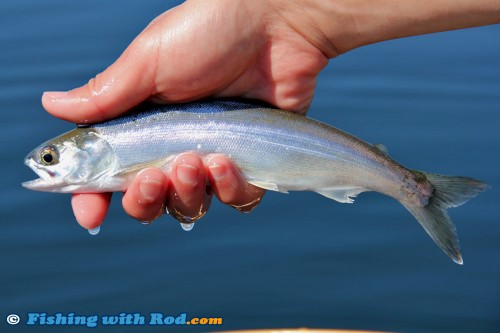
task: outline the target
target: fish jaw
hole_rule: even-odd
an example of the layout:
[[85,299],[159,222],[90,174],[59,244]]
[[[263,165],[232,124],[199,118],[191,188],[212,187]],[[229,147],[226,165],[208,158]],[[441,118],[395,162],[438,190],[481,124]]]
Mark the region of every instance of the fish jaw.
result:
[[40,178],[29,181],[23,182],[21,185],[25,188],[32,190],[39,191],[50,191],[53,187],[54,185]]
[[55,183],[50,183],[40,178],[34,180],[23,182],[21,185],[25,188],[36,191],[46,192],[69,193],[73,193],[79,187],[75,185],[67,185]]
[[51,183],[50,183],[40,178],[34,180],[28,181],[21,184],[24,188],[31,190],[44,192],[65,193],[98,193],[103,192],[99,185],[87,184],[82,185],[78,184]]
[[79,184],[69,184],[62,182],[51,182],[40,178],[24,182],[21,185],[25,188],[36,191],[62,193],[98,193],[120,191],[125,191],[131,181],[127,179],[110,177],[108,178],[103,177],[95,181]]

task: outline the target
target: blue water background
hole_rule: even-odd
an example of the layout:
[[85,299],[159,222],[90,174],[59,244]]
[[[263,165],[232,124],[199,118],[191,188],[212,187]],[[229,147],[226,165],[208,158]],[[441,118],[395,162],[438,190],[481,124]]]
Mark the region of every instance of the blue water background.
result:
[[[410,167],[438,173],[471,176],[484,180],[494,187],[462,207],[450,210],[461,240],[465,265],[457,265],[443,255],[408,212],[395,201],[376,193],[361,194],[353,205],[339,204],[313,193],[267,194],[259,209],[247,216],[214,202],[211,212],[190,232],[185,232],[167,216],[146,228],[124,214],[117,193],[100,235],[93,237],[77,225],[71,212],[69,195],[38,193],[23,189],[19,184],[36,176],[21,164],[25,155],[38,144],[74,126],[46,115],[39,101],[44,90],[66,90],[81,85],[110,64],[151,19],[177,3],[173,1],[120,1],[4,0],[0,4],[0,78],[1,152],[0,251],[0,332],[90,332],[86,327],[25,326],[27,312],[94,314],[101,315],[129,312],[178,314],[186,311],[189,316],[224,317],[223,327],[132,328],[110,327],[97,329],[104,332],[143,332],[162,331],[195,332],[248,328],[309,327],[390,330],[404,332],[500,332],[500,25],[401,39],[361,48],[332,60],[319,79],[316,95],[309,115],[376,143],[385,143],[392,157]],[[20,314],[22,323],[8,327],[4,318],[10,313]]]

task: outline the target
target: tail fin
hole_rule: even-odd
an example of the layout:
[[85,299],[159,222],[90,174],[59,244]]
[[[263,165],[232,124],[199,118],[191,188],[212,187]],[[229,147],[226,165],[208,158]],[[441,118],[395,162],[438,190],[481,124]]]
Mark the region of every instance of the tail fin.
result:
[[406,209],[415,217],[425,230],[441,249],[455,262],[459,264],[463,264],[461,253],[455,227],[450,218],[447,212],[447,208],[460,206],[472,198],[489,188],[489,185],[477,180],[466,177],[438,175],[417,171],[416,172],[424,174],[429,182],[433,185],[434,191],[428,203],[425,207],[418,207],[403,203]]

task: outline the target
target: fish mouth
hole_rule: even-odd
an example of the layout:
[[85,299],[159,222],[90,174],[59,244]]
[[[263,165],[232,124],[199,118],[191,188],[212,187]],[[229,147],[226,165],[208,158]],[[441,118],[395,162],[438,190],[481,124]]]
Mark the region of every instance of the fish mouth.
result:
[[55,174],[47,170],[41,169],[33,159],[29,157],[25,159],[24,164],[26,165],[40,177],[40,178],[25,182],[21,184],[24,187],[31,190],[42,191],[55,191],[59,188],[61,184],[55,181],[54,178]]
[[77,188],[78,190],[78,185],[66,185],[61,182],[50,182],[40,178],[32,180],[21,183],[22,186],[30,190],[46,192],[67,193],[73,193]]

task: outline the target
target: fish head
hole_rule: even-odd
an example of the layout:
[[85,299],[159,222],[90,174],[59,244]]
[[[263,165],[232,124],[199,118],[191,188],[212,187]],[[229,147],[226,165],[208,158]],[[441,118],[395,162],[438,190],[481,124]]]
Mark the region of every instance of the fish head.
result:
[[40,178],[21,184],[26,188],[39,191],[69,193],[84,189],[96,184],[98,179],[105,174],[113,171],[116,165],[116,159],[113,151],[109,144],[92,128],[77,128],[42,144],[30,152],[23,162],[34,171]]

